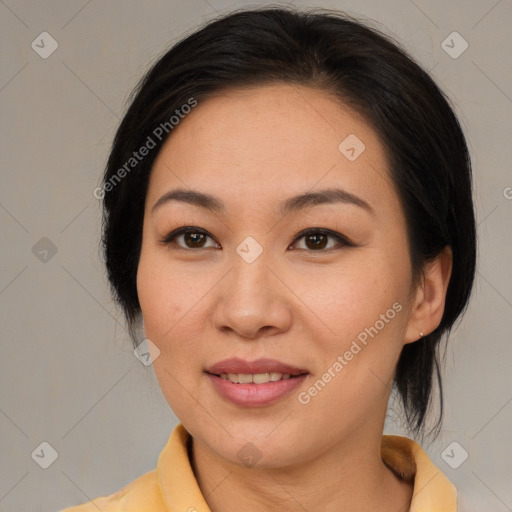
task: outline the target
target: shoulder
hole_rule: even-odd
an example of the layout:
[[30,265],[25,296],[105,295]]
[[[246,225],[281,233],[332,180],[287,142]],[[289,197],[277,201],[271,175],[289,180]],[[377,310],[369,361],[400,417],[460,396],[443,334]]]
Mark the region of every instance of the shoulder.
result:
[[83,504],[62,509],[57,512],[166,512],[170,509],[182,509],[183,500],[200,503],[205,503],[191,467],[187,450],[187,445],[190,435],[180,422],[173,430],[167,442],[160,454],[156,468],[142,475],[111,495],[98,497]]
[[66,508],[58,512],[98,512],[99,509],[103,512],[139,512],[142,510],[149,512],[160,512],[166,510],[162,500],[158,479],[157,470],[155,469],[139,477],[118,491],[110,495],[100,497],[83,504]]

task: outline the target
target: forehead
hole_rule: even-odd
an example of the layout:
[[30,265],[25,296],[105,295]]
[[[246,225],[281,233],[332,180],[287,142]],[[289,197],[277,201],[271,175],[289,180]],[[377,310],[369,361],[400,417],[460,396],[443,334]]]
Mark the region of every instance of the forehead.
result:
[[377,135],[362,117],[325,92],[301,86],[286,84],[274,84],[265,86],[236,88],[223,91],[199,103],[173,130],[154,163],[148,191],[148,202],[154,202],[167,189],[177,186],[199,189],[246,207],[258,203],[258,198],[277,202],[285,196],[297,194],[316,188],[340,186],[372,203],[388,200],[396,201],[396,194],[390,177],[384,148]]

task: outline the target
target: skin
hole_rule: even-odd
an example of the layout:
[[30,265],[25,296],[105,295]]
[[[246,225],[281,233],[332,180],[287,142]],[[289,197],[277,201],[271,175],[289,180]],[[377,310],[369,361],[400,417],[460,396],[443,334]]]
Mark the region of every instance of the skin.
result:
[[[199,103],[175,129],[155,160],[147,194],[137,283],[146,336],[161,350],[152,366],[167,402],[192,436],[191,461],[197,480],[212,512],[247,511],[408,511],[413,485],[402,482],[381,462],[380,443],[394,369],[403,346],[434,330],[441,320],[451,267],[451,252],[448,248],[426,268],[423,281],[413,288],[404,214],[390,175],[384,149],[375,132],[363,119],[326,92],[287,84],[228,90]],[[266,356],[310,371],[301,388],[276,403],[262,407],[239,407],[218,396],[204,369],[230,356],[251,361]],[[404,308],[307,404],[300,403],[296,396],[317,381],[350,346],[357,335],[376,322],[396,301]],[[340,187],[368,202],[374,213],[352,204],[338,203],[317,205],[282,216],[276,206],[286,197],[330,187]],[[215,196],[225,203],[225,213],[216,213],[184,202],[170,201],[151,211],[160,196],[176,187],[198,190]],[[345,235],[355,246],[342,245],[330,236],[318,250],[308,237],[295,238],[305,228],[326,228]],[[170,232],[182,226],[195,226],[211,234],[198,246],[182,235],[167,244],[161,242]],[[261,245],[263,253],[250,265],[239,256],[235,248],[249,235]],[[337,147],[351,133],[364,142],[366,150],[350,162]],[[248,468],[238,459],[237,452],[250,441],[262,455],[256,465]]]

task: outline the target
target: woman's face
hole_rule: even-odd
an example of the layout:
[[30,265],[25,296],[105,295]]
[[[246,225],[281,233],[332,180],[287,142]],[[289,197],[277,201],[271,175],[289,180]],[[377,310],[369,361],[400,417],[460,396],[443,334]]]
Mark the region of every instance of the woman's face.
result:
[[[372,435],[380,436],[396,363],[403,345],[419,337],[409,324],[413,294],[405,218],[389,172],[383,148],[374,131],[359,117],[324,93],[307,88],[281,84],[247,89],[234,89],[199,103],[175,128],[155,161],[147,193],[137,285],[146,336],[161,352],[152,364],[165,398],[185,427],[203,447],[224,460],[242,465],[245,455],[258,459],[259,467],[276,467],[308,460],[346,441],[355,446]],[[217,363],[234,357],[249,363],[263,358],[277,361],[273,365],[213,368]],[[164,201],[154,208],[163,195],[178,189],[191,194]],[[340,192],[301,201],[292,198],[336,189]],[[212,374],[242,373],[239,384]],[[192,191],[214,197],[212,204],[193,199]],[[250,374],[271,372],[254,380],[282,379],[265,383],[254,383]],[[286,364],[302,375],[283,379]],[[189,232],[163,241],[180,227],[190,227]]]

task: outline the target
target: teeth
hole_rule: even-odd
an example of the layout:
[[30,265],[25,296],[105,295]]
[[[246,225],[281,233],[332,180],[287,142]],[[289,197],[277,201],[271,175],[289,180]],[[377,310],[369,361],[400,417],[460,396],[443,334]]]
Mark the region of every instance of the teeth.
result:
[[283,374],[275,372],[270,372],[270,381],[286,380],[286,379],[290,378],[290,374]]
[[289,374],[283,374],[276,372],[266,372],[268,373],[252,374],[224,374],[226,373],[220,375],[223,380],[228,380],[233,383],[248,383],[261,384],[271,382],[288,379],[292,376]]
[[[250,383],[254,380],[253,379],[251,374],[238,374],[238,382],[246,384],[246,383]],[[236,374],[232,374],[227,377],[236,377]]]

